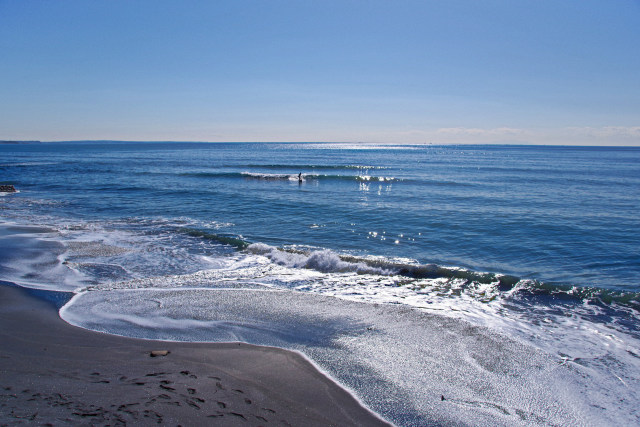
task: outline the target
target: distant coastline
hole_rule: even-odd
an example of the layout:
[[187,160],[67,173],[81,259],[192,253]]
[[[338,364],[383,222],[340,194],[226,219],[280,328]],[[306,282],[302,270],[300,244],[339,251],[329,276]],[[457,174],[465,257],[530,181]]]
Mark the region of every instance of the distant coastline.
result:
[[525,148],[534,147],[556,147],[560,149],[573,149],[577,148],[596,149],[607,149],[611,148],[632,149],[639,149],[640,145],[592,145],[570,144],[542,144],[518,142],[454,143],[441,143],[437,142],[433,143],[415,143],[373,142],[327,141],[213,141],[147,140],[106,140],[60,140],[52,141],[30,140],[0,140],[0,145],[56,144],[277,144],[281,145],[290,144],[307,144],[338,145],[342,144],[364,146],[368,146],[427,147],[510,147],[514,148],[521,147]]

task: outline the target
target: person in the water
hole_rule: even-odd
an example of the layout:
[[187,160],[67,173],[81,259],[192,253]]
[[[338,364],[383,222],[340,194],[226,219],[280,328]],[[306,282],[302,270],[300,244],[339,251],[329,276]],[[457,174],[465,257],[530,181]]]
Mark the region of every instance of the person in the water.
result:
[[299,173],[298,178],[298,182],[301,183],[302,183],[303,180],[301,175],[303,174]]

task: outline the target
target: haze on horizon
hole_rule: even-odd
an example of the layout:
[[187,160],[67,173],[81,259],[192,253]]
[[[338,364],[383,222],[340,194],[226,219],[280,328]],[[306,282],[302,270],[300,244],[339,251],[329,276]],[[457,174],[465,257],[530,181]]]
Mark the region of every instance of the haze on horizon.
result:
[[528,1],[509,0],[391,1],[371,0],[167,1],[0,0],[0,140],[22,140],[289,141],[417,143],[518,143],[580,145],[640,145],[640,2],[636,0]]

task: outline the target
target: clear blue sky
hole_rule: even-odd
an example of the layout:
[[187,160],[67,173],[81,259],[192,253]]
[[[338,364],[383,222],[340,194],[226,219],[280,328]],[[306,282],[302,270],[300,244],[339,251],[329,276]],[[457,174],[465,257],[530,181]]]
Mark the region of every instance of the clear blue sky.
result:
[[381,1],[229,0],[204,1],[67,0],[0,0],[0,139],[76,140],[81,139],[228,141],[352,141],[404,143],[445,143],[514,142],[548,144],[640,145],[640,0],[501,0]]

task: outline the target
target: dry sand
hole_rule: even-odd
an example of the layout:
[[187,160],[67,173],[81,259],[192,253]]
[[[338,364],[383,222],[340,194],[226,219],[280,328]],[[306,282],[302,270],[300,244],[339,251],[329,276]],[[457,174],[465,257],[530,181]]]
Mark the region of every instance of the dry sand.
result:
[[[217,344],[162,342],[120,337],[89,331],[69,325],[60,319],[54,306],[48,302],[31,297],[22,289],[0,285],[0,425],[32,424],[43,425],[215,425],[369,426],[388,425],[364,407],[351,395],[319,371],[301,355],[280,349],[235,343]],[[151,351],[169,351],[166,355],[151,356]]]

